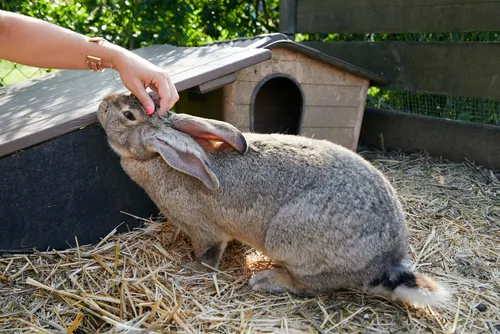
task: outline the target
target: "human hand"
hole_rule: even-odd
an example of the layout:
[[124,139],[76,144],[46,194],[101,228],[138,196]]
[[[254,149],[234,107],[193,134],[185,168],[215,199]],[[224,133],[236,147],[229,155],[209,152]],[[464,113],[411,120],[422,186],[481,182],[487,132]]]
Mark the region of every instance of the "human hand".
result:
[[143,58],[125,49],[121,49],[117,58],[113,57],[114,67],[119,73],[123,83],[130,92],[139,99],[141,103],[144,107],[148,115],[152,114],[155,110],[155,105],[149,94],[147,93],[146,88],[149,88],[158,95],[160,108],[156,112],[161,116],[171,109],[178,100],[179,96],[176,88],[170,78],[167,72]]

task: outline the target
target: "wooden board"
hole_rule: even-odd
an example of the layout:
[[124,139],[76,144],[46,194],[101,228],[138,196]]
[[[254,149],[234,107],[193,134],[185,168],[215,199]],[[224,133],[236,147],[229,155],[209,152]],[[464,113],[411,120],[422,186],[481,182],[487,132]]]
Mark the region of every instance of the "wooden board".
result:
[[235,73],[231,73],[231,74],[217,78],[213,80],[209,81],[198,86],[199,90],[201,94],[205,94],[212,91],[223,87],[229,84],[234,82],[236,79],[236,75]]
[[257,82],[274,73],[287,73],[303,84],[313,84],[320,83],[330,85],[361,85],[367,80],[360,77],[336,68],[322,62],[294,53],[296,59],[280,59],[276,56],[281,52],[291,52],[291,51],[280,49],[273,50],[273,58],[264,63],[253,66],[238,72],[238,80],[245,81]]
[[[309,61],[317,61],[322,63],[326,66],[333,66],[356,76],[381,84],[386,83],[386,78],[375,74],[336,58],[325,54],[314,49],[293,41],[293,36],[290,38],[283,34],[279,33],[273,33],[271,34],[264,34],[251,37],[239,38],[231,40],[215,42],[213,45],[220,47],[243,47],[252,49],[259,48],[269,49],[273,51],[273,60],[277,55],[280,60],[296,60],[296,58],[305,59]],[[281,51],[291,51],[287,53]]]
[[[317,61],[317,63],[322,63],[324,67],[332,66],[357,77],[367,79],[376,84],[387,84],[387,78],[371,72],[340,59],[319,51],[316,49],[309,47],[305,44],[297,43],[290,40],[281,40],[271,43],[264,47],[273,50],[273,60],[275,53],[280,60],[290,60],[307,59],[310,61]],[[282,52],[285,50],[293,52]]]
[[[293,19],[293,11],[288,10],[280,12],[280,19],[287,23],[283,32],[314,33],[426,33],[470,31],[495,31],[500,30],[500,22],[498,15],[500,8],[500,0],[348,0],[296,0],[296,17]],[[295,19],[296,27],[295,32],[290,30]],[[290,1],[286,0],[281,0],[281,3],[288,5]]]
[[296,17],[297,19],[296,10],[296,4],[297,0],[280,0],[279,7],[279,18],[280,16],[279,27],[281,33],[288,34],[294,34],[296,31]]
[[325,85],[315,84],[313,85],[308,84],[302,85],[302,89],[306,98],[306,106],[317,106],[326,107],[330,106],[347,107],[357,107],[364,104],[366,96],[362,94],[363,90],[362,86]]
[[354,128],[356,125],[358,113],[358,107],[326,106],[307,106],[303,117],[302,124],[303,127],[313,127],[317,128],[324,127],[347,127]]
[[[96,108],[104,96],[114,93],[128,92],[121,82],[118,73],[109,70],[103,73],[76,71],[61,71],[0,89],[0,157],[45,141],[87,125],[96,121]],[[182,91],[202,84],[271,58],[271,51],[264,49],[226,48],[215,46],[195,48],[178,48],[167,45],[156,45],[134,51],[139,55],[168,70],[178,90]]]
[[487,168],[500,170],[500,127],[482,125],[429,117],[382,110],[366,109],[360,136],[361,144],[381,149],[381,134],[385,149],[398,149],[409,152],[425,151],[434,156],[442,157],[451,161],[461,162],[467,159]]
[[307,45],[333,56],[338,57],[375,73],[387,77],[391,83],[385,86],[390,89],[453,95],[470,97],[495,99],[500,98],[500,43],[429,43],[407,42],[332,42],[328,43],[318,42],[306,42]]

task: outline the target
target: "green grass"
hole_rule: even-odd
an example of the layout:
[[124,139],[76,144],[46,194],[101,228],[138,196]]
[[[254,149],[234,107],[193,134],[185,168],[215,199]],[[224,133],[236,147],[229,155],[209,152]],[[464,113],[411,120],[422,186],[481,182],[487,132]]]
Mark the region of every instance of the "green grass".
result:
[[47,73],[47,70],[13,63],[9,61],[0,60],[0,86],[4,86],[16,83],[25,80],[33,78],[41,74]]

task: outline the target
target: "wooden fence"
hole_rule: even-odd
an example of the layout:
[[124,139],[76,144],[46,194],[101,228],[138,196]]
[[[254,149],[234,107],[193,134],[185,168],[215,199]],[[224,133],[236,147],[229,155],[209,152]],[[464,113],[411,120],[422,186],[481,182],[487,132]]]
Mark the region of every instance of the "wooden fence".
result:
[[[374,42],[366,41],[343,41],[339,42],[303,42],[307,45],[390,79],[387,89],[500,100],[500,42],[417,42],[395,41]],[[500,0],[292,0],[280,0],[280,32],[291,35],[298,33],[307,34],[332,33],[347,34],[370,33],[404,34],[421,33],[500,32]],[[438,133],[423,132],[419,135],[433,138],[434,142],[415,144],[415,141],[408,141],[412,147],[403,147],[404,138],[395,137],[383,143],[386,147],[425,150],[455,159],[468,158],[490,167],[500,168],[500,127],[484,127],[485,131],[479,131],[475,125],[469,141],[465,134],[460,138],[448,137],[437,128]],[[360,141],[368,141],[373,144],[389,131],[386,125],[382,130],[375,110],[367,110]],[[483,152],[480,157],[471,146],[484,133],[488,133],[483,142]],[[449,154],[439,146],[450,145]],[[451,122],[451,126],[463,127],[465,125]],[[394,117],[405,117],[409,123],[411,117],[396,115]],[[435,143],[436,137],[441,138],[441,143]],[[427,127],[420,130],[430,131]],[[408,127],[419,127],[415,124]],[[461,131],[451,133],[465,133]]]

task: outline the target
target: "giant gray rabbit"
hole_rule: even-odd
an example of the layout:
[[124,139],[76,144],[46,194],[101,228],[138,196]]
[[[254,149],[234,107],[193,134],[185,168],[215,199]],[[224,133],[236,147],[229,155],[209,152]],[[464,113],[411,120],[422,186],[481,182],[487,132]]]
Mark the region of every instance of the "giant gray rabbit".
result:
[[150,197],[171,223],[179,227],[190,239],[196,257],[190,268],[217,268],[228,241],[235,240],[252,247],[271,258],[278,267],[259,272],[248,281],[253,290],[274,293],[289,293],[305,296],[324,294],[347,288],[386,295],[394,299],[421,305],[433,305],[444,302],[448,294],[445,288],[426,275],[412,272],[409,254],[405,217],[396,193],[388,181],[378,170],[356,153],[326,140],[317,140],[294,135],[243,133],[233,126],[225,122],[170,112],[163,116],[153,115],[147,116],[138,100],[133,95],[115,94],[105,98],[98,108],[98,118],[105,131],[111,148],[120,156],[122,168]]

